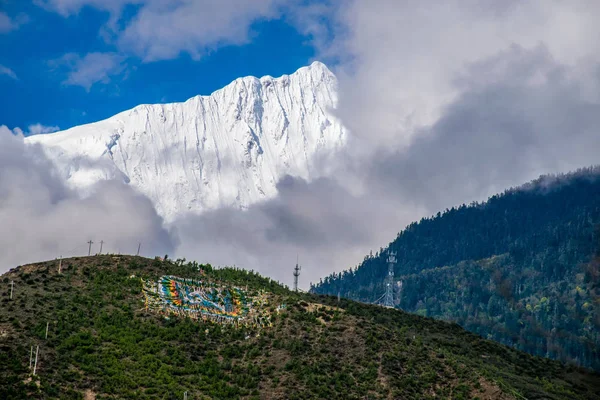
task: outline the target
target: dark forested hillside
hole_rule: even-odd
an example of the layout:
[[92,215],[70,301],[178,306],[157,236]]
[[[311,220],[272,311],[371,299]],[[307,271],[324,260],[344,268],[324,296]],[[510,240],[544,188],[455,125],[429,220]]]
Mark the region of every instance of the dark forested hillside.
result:
[[[599,263],[593,259],[600,249],[600,168],[595,167],[560,176],[545,176],[523,186],[492,197],[486,202],[460,206],[411,224],[388,246],[397,253],[398,264],[394,267],[397,284],[396,302],[398,307],[418,314],[457,322],[464,327],[483,336],[534,354],[575,363],[600,370],[600,299],[598,295]],[[315,293],[338,295],[366,302],[374,301],[384,292],[384,278],[387,274],[386,251],[381,249],[375,256],[369,255],[357,268],[327,277],[312,288]]]
[[[249,272],[233,269],[214,269],[207,265],[146,259],[137,257],[103,255],[26,265],[10,271],[0,278],[0,399],[173,399],[238,399],[570,399],[600,399],[600,375],[575,367],[566,367],[555,361],[532,356],[482,338],[453,324],[413,315],[400,311],[326,296],[292,292],[270,280]],[[255,300],[239,298],[221,303],[233,306],[213,319],[196,318],[182,302],[194,298],[207,298],[220,291],[224,293],[244,293]],[[257,313],[250,323],[228,323],[223,319],[243,303]],[[176,305],[167,312],[165,306],[154,308],[159,297]],[[36,350],[40,350],[37,362],[32,360]]]

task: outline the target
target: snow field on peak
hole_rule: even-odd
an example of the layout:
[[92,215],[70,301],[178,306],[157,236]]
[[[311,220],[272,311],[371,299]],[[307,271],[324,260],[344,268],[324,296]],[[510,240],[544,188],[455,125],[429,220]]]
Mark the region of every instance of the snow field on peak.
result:
[[227,206],[243,209],[254,203],[276,195],[276,182],[287,173],[309,180],[315,175],[313,160],[319,153],[334,151],[344,145],[347,131],[331,113],[337,104],[337,80],[324,64],[316,62],[291,74],[276,78],[268,76],[239,78],[208,96],[196,96],[182,103],[141,105],[105,120],[50,134],[27,137],[27,143],[40,143],[71,187],[84,193],[92,184],[105,179],[119,179],[131,185],[152,200],[158,212],[168,222],[187,212],[199,213]]

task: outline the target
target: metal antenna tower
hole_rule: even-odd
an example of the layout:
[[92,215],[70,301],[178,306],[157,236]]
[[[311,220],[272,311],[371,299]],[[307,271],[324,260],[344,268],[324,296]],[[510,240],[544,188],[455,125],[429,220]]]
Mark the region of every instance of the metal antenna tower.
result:
[[396,252],[389,251],[387,260],[388,264],[388,274],[386,278],[386,283],[385,281],[386,289],[383,305],[386,307],[394,308],[394,266],[397,262],[396,257]]
[[301,267],[298,263],[298,259],[297,258],[297,263],[294,269],[294,274],[293,272],[294,278],[294,291],[297,292],[298,292],[298,279],[300,275]]

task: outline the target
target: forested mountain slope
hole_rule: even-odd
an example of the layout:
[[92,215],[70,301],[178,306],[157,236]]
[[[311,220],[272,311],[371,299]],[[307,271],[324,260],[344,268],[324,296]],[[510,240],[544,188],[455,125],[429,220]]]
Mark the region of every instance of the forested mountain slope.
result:
[[[595,167],[560,176],[544,176],[533,182],[492,197],[487,202],[461,206],[411,224],[388,246],[397,253],[398,262],[395,268],[397,306],[405,311],[456,322],[462,326],[483,336],[534,354],[571,362],[600,370],[600,328],[599,263],[593,259],[600,249],[600,168]],[[338,295],[365,302],[375,301],[384,291],[383,286],[388,267],[386,263],[387,252],[382,249],[374,256],[368,256],[358,268],[329,276],[311,289],[316,293]]]
[[[600,375],[578,368],[561,366],[558,362],[534,357],[467,332],[459,326],[394,310],[331,297],[291,292],[275,282],[245,271],[213,268],[192,263],[152,260],[136,257],[104,255],[27,265],[12,270],[0,277],[0,399],[182,399],[187,391],[187,399],[425,399],[432,398],[473,399],[599,399]],[[195,318],[197,310],[214,310],[212,317]],[[32,351],[38,350],[38,360],[30,365]],[[207,298],[220,299],[212,304]]]

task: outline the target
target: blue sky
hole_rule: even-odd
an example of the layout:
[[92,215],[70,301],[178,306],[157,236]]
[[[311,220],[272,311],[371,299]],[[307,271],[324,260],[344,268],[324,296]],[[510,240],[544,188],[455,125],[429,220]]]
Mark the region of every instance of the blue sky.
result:
[[[0,113],[0,124],[13,129],[18,126],[27,134],[27,127],[36,124],[63,129],[103,119],[139,104],[183,101],[198,94],[209,94],[241,76],[280,75],[290,73],[312,61],[316,54],[310,36],[302,34],[289,21],[274,0],[259,1],[243,10],[234,21],[222,21],[223,31],[213,28],[197,32],[195,22],[168,38],[164,45],[153,48],[156,42],[152,30],[138,29],[130,41],[131,26],[144,26],[144,18],[156,23],[163,10],[143,16],[142,12],[152,11],[152,0],[145,4],[132,4],[140,1],[114,0],[38,0],[31,2],[12,0],[0,0],[0,92],[4,98]],[[186,24],[185,17],[187,10],[177,13],[170,7],[171,15],[165,28],[171,33]],[[216,9],[213,18],[223,18]],[[242,25],[238,33],[231,25]],[[223,13],[232,14],[225,4]],[[140,43],[146,43],[144,48],[136,47]]]

